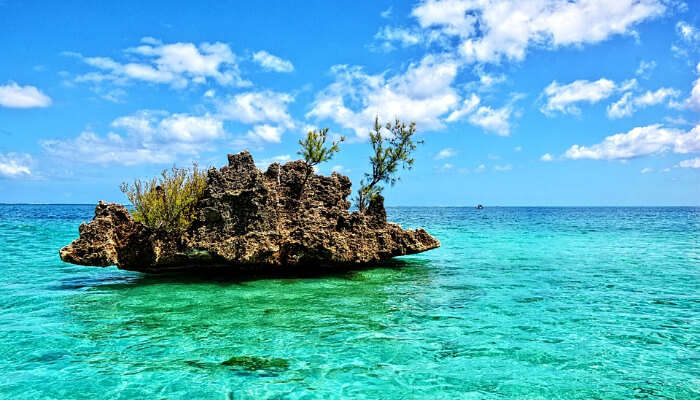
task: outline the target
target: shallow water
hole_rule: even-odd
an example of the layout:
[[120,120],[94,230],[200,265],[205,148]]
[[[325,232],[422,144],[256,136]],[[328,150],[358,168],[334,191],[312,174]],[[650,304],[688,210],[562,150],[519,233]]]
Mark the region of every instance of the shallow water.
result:
[[391,208],[388,217],[408,227],[423,226],[442,241],[442,248],[367,270],[327,276],[292,279],[228,279],[157,277],[116,270],[82,267],[61,263],[56,251],[76,237],[78,223],[92,218],[93,206],[0,206],[0,397],[13,399],[250,398],[437,398],[624,399],[637,398],[700,399],[700,208],[490,208],[480,211],[468,208]]

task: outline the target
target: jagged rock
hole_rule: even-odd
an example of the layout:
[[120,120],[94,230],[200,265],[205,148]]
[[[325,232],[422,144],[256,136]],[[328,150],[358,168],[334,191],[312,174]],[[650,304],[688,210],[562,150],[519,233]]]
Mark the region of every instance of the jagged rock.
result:
[[349,212],[350,203],[346,200],[351,192],[351,181],[345,176],[334,173],[330,177],[311,174],[304,185],[306,167],[302,161],[271,164],[265,173],[256,168],[251,155],[246,151],[228,156],[229,166],[209,170],[205,192],[196,207],[196,219],[185,232],[170,232],[152,229],[132,219],[127,209],[117,204],[97,203],[94,220],[79,227],[80,237],[59,251],[62,261],[82,265],[101,266],[116,265],[122,269],[154,273],[185,269],[222,268],[233,271],[272,272],[302,272],[306,269],[360,266],[402,255],[419,253],[441,246],[438,241],[422,229],[405,230],[396,224],[388,223],[381,195],[372,201],[364,213]]

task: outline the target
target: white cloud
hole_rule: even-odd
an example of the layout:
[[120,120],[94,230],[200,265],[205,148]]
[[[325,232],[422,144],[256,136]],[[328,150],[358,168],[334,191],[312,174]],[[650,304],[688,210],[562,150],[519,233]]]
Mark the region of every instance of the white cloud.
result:
[[540,157],[540,160],[544,162],[548,162],[553,161],[553,157],[550,153],[546,153]]
[[158,130],[165,139],[181,142],[189,143],[210,141],[224,136],[223,122],[214,118],[209,116],[197,117],[185,114],[173,114],[159,122]]
[[453,168],[454,167],[453,165],[449,163],[446,163],[442,165],[441,169],[444,170],[449,170]]
[[156,38],[148,36],[141,38],[141,43],[153,45],[162,45],[163,43],[162,41]]
[[389,121],[397,118],[416,122],[419,130],[439,129],[443,127],[442,116],[451,111],[459,103],[459,97],[455,89],[451,86],[457,74],[458,64],[449,58],[427,55],[420,62],[410,64],[404,73],[388,77],[384,74],[373,75],[365,73],[362,68],[343,65],[334,66],[331,70],[336,80],[317,95],[311,111],[306,115],[320,120],[330,119],[345,128],[354,130],[358,138],[362,139],[366,138],[376,115],[383,121]]
[[263,50],[253,53],[253,60],[260,65],[266,70],[286,73],[294,71],[294,66],[290,61],[283,59],[277,56],[271,54]]
[[641,77],[645,79],[649,79],[651,75],[651,74],[656,67],[656,62],[652,60],[653,61],[647,61],[641,60],[640,64],[635,73],[636,75]]
[[678,165],[681,168],[700,168],[700,156],[695,158],[681,161]]
[[667,122],[672,125],[685,125],[692,126],[693,124],[684,118],[680,117],[673,117],[667,116],[663,119]]
[[282,164],[283,164],[291,160],[291,156],[287,154],[288,155],[280,155],[268,158],[263,159],[256,162],[257,167],[262,170],[266,170],[269,166],[271,164],[276,162]]
[[[700,111],[700,77],[693,82],[691,90],[690,96],[683,100],[678,102],[674,101],[669,101],[669,107],[680,109],[687,109],[689,108],[695,110]],[[696,66],[696,74],[700,75],[700,62]],[[674,96],[672,97],[677,97],[678,93],[674,91]]]
[[639,85],[637,80],[633,78],[634,79],[630,79],[623,81],[618,85],[617,86],[617,90],[623,92],[629,91],[637,89]]
[[676,25],[676,31],[679,36],[684,40],[690,43],[700,42],[700,30],[684,21],[679,21]]
[[654,171],[652,168],[646,167],[644,168],[640,171],[641,174],[645,174],[650,173]]
[[201,143],[223,138],[225,134],[222,121],[210,115],[194,116],[187,114],[170,114],[164,111],[141,111],[134,114],[115,119],[110,126],[114,128],[121,128],[132,134],[138,135],[147,139],[173,143]]
[[477,70],[477,74],[479,78],[480,88],[481,91],[485,91],[500,83],[504,82],[506,80],[506,76],[502,74],[498,75],[490,74],[487,73],[482,70]]
[[470,97],[464,99],[461,107],[455,110],[447,117],[446,121],[449,122],[457,121],[468,115],[472,113],[480,103],[480,99],[477,95],[472,93]]
[[0,85],[0,106],[11,108],[23,108],[46,107],[51,104],[51,99],[37,88],[33,86],[20,86],[16,83],[11,81],[4,85]]
[[141,111],[134,114],[115,119],[111,124],[112,128],[123,131],[123,133],[110,132],[103,136],[91,131],[85,131],[73,139],[44,140],[39,143],[47,152],[56,156],[84,163],[132,165],[143,164],[160,164],[173,162],[181,155],[196,155],[210,146],[213,141],[226,137],[222,121],[208,115],[200,116],[193,116],[186,114],[172,114],[162,111]]
[[468,121],[472,124],[480,127],[487,131],[490,131],[502,136],[508,136],[510,133],[510,124],[509,119],[512,113],[512,109],[510,105],[497,109],[487,106],[478,107],[481,101],[477,95],[472,93],[470,97],[465,98],[461,106],[450,113],[446,119],[447,122],[453,122],[461,120],[468,116]]
[[554,81],[544,90],[543,95],[547,97],[546,104],[540,109],[544,113],[550,115],[557,111],[562,113],[579,114],[580,110],[575,104],[582,102],[587,102],[593,104],[608,97],[614,93],[618,86],[613,81],[606,79],[600,79],[597,81],[578,80],[569,84],[561,85]]
[[528,47],[551,48],[600,42],[618,34],[634,34],[634,26],[643,21],[662,15],[666,8],[661,0],[583,0],[579,1],[559,0],[539,0],[526,2],[515,0],[425,0],[412,10],[412,15],[417,19],[420,26],[426,30],[434,30],[445,36],[457,38],[460,42],[459,49],[463,57],[468,61],[483,62],[499,62],[503,59],[519,61],[525,59]]
[[487,167],[483,164],[480,164],[475,170],[475,172],[479,173],[484,171],[486,168]]
[[115,134],[109,134],[105,136],[101,136],[93,132],[87,131],[82,133],[73,140],[47,140],[40,142],[45,151],[53,155],[78,162],[94,164],[116,164],[128,166],[147,163],[162,164],[174,162],[174,155],[166,152],[161,148],[140,143],[130,143],[122,136]]
[[455,156],[457,153],[457,151],[451,148],[446,148],[442,150],[434,157],[436,159],[434,160],[439,160],[449,158]]
[[589,146],[574,145],[565,152],[564,157],[571,159],[592,159],[597,160],[628,159],[653,154],[668,152],[683,154],[700,152],[700,124],[687,132],[679,129],[666,128],[658,124],[642,127],[636,127],[626,133],[621,133],[607,137],[600,143]]
[[676,97],[681,93],[678,90],[670,88],[660,88],[654,92],[648,91],[641,95],[637,97],[634,101],[637,106],[649,106],[659,104],[669,98]]
[[[691,93],[690,97],[686,100],[686,104],[691,108],[700,111],[700,78],[695,80],[693,84],[693,88],[691,89]],[[700,74],[700,63],[698,63],[696,69],[698,74]]]
[[497,109],[485,106],[483,106],[478,108],[476,112],[469,117],[469,121],[473,124],[481,127],[485,130],[493,132],[501,136],[508,136],[510,133],[510,124],[509,120],[512,110],[509,106]]
[[508,165],[498,165],[494,166],[494,170],[499,171],[506,172],[504,171],[509,171],[513,168],[512,167],[509,163]]
[[10,153],[4,154],[0,153],[0,177],[12,178],[31,175],[32,157],[27,154],[22,154]]
[[268,91],[258,91],[256,92],[244,92],[217,102],[218,117],[222,119],[256,125],[246,134],[249,139],[280,143],[283,132],[297,126],[287,109],[287,105],[295,100],[290,94]]
[[294,97],[289,94],[265,90],[240,93],[232,97],[222,100],[217,101],[217,109],[219,114],[223,119],[241,122],[248,124],[265,122],[278,123],[290,127],[293,125],[293,120],[287,109],[287,105],[294,101]]
[[420,44],[425,40],[419,30],[404,28],[385,26],[375,34],[374,39],[382,42],[379,49],[386,51],[390,51],[395,49],[392,43],[397,42],[404,48]]
[[92,89],[97,95],[106,100],[115,103],[123,103],[124,99],[127,95],[126,91],[120,88],[116,88],[111,90],[103,90],[100,88],[96,87]]
[[114,128],[121,128],[127,131],[143,135],[149,135],[155,133],[154,123],[167,115],[167,113],[163,111],[146,111],[144,110],[131,115],[120,117],[112,121],[111,126]]
[[423,2],[417,7],[412,10],[412,14],[418,21],[422,28],[437,27],[446,34],[456,36],[467,37],[474,33],[474,26],[477,22],[477,19],[473,12],[478,5],[466,1],[458,0],[446,0],[442,1],[428,0]]
[[682,48],[674,44],[675,45],[671,45],[671,50],[673,53],[675,57],[682,58],[687,58],[688,56],[688,50],[684,48]]
[[659,104],[669,99],[677,97],[680,95],[680,91],[670,88],[661,88],[653,92],[649,91],[635,97],[632,92],[627,92],[616,102],[608,106],[607,113],[610,118],[620,118],[630,116],[639,109]]
[[700,29],[683,21],[679,21],[676,25],[676,32],[681,40],[681,41],[671,45],[671,50],[676,57],[688,59],[691,51],[694,53],[700,46]]
[[515,152],[520,152],[522,149],[522,147],[520,146],[516,146],[514,149]]
[[175,88],[184,88],[191,84],[203,84],[212,80],[222,85],[249,86],[250,82],[241,78],[236,58],[228,45],[220,42],[212,43],[203,43],[198,46],[192,43],[180,43],[164,44],[152,38],[143,38],[142,45],[125,50],[130,56],[130,61],[122,63],[106,57],[85,57],[79,54],[68,52],[63,54],[77,57],[87,64],[102,71],[85,74],[77,77],[76,81],[81,82],[85,81],[96,82],[110,81],[120,84],[124,84],[134,81],[141,81],[153,83],[168,84]]
[[339,174],[346,174],[351,172],[351,170],[347,168],[342,165],[335,165],[331,168],[331,172],[335,172]]
[[264,141],[268,142],[281,143],[281,137],[284,132],[284,128],[279,126],[275,126],[266,124],[256,125],[248,133],[248,137],[254,139],[260,139]]
[[390,18],[392,14],[393,8],[391,5],[389,8],[381,12],[380,15],[381,17],[386,19]]

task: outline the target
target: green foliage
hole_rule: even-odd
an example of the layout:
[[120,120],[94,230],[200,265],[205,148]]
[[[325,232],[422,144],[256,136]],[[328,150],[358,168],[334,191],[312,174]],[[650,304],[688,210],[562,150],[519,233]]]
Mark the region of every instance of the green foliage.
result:
[[364,211],[368,205],[370,200],[379,195],[383,189],[380,183],[393,185],[400,179],[397,175],[399,168],[411,170],[414,163],[413,152],[422,141],[414,141],[413,136],[416,132],[416,125],[414,121],[408,125],[396,119],[393,125],[388,122],[384,127],[388,133],[382,135],[382,127],[376,116],[374,130],[369,133],[373,154],[370,158],[370,163],[372,167],[372,173],[365,173],[357,193],[356,204],[360,211]]
[[152,228],[170,231],[186,229],[191,223],[194,218],[194,207],[206,188],[206,172],[199,170],[197,164],[193,164],[193,169],[182,169],[174,166],[170,171],[163,170],[160,177],[142,181],[138,179],[134,180],[133,184],[124,183],[119,187],[136,209],[132,214],[134,219]]
[[306,172],[299,193],[299,200],[303,195],[306,183],[313,171],[314,166],[326,161],[332,160],[333,155],[339,151],[339,144],[345,140],[344,136],[337,141],[333,141],[330,146],[326,146],[328,128],[324,128],[317,131],[315,130],[309,131],[305,140],[299,140],[299,144],[301,149],[297,154],[302,156],[306,165]]
[[314,166],[331,159],[335,153],[339,151],[339,144],[345,140],[345,137],[341,137],[339,141],[333,141],[330,146],[326,146],[328,128],[324,128],[324,129],[309,131],[305,140],[299,140],[299,142],[301,149],[297,154],[301,155],[309,170],[312,169]]

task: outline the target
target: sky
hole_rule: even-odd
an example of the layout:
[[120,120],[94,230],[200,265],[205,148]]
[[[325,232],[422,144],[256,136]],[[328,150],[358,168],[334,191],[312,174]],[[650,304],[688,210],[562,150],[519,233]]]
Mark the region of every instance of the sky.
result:
[[117,2],[0,0],[0,203],[95,203],[99,200],[125,202],[119,183],[153,176],[172,166],[223,167],[227,154],[249,149],[261,169],[273,162],[297,159],[298,141],[308,130],[328,127],[333,137],[346,136],[340,152],[330,161],[319,166],[320,174],[345,173],[357,185],[368,168],[371,149],[367,139],[374,119],[415,121],[422,144],[416,151],[414,169],[400,172],[401,181],[384,191],[387,206],[593,206],[700,205],[700,2],[673,0],[480,0],[247,2],[123,1]]

